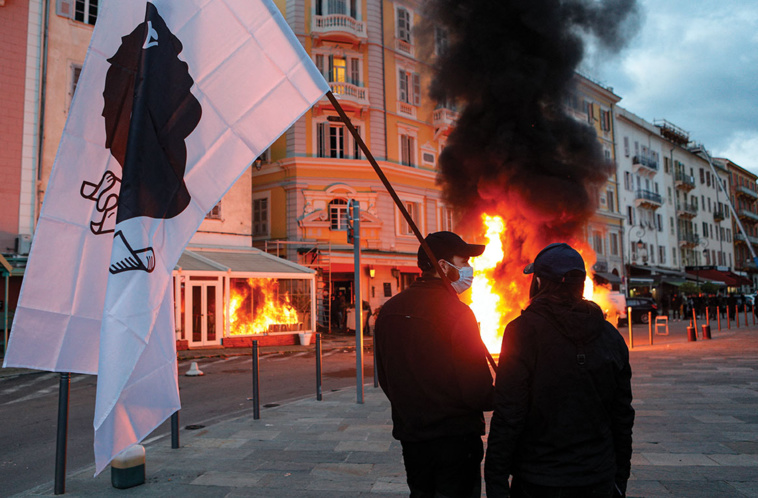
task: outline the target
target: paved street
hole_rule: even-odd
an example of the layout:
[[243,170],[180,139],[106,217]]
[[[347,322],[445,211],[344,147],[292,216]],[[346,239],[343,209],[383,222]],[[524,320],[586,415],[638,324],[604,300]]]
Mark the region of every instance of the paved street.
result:
[[[367,384],[364,404],[356,404],[355,387],[327,393],[321,403],[311,396],[276,407],[262,409],[260,420],[253,420],[251,412],[195,431],[181,431],[181,448],[173,451],[166,437],[147,442],[147,484],[127,491],[111,488],[109,469],[93,480],[93,467],[69,473],[67,484],[68,496],[302,496],[306,497],[407,496],[400,447],[392,438],[389,405],[381,391]],[[717,331],[714,323],[712,341],[688,342],[684,322],[672,322],[670,336],[657,336],[654,346],[647,345],[647,326],[635,325],[635,347],[631,353],[637,421],[635,425],[633,468],[628,493],[629,497],[758,497],[758,327]],[[21,496],[52,496],[52,482],[25,492]]]

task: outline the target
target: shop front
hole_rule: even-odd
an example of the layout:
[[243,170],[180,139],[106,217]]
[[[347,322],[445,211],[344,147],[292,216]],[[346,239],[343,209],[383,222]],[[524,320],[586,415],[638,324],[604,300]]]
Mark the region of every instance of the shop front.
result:
[[219,347],[239,347],[251,345],[254,339],[259,340],[259,345],[292,344],[309,341],[314,330],[315,304],[315,271],[256,249],[212,247],[189,247],[183,254],[173,273],[177,349]]

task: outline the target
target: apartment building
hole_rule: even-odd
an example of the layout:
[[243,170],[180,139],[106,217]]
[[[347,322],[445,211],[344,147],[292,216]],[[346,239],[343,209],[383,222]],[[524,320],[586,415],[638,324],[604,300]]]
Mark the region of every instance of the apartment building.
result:
[[727,158],[714,158],[712,162],[719,167],[726,170],[730,179],[729,197],[738,217],[732,217],[732,228],[734,244],[734,264],[735,270],[746,274],[753,283],[753,287],[758,287],[758,271],[755,260],[754,255],[758,248],[758,193],[756,187],[757,175],[736,164]]
[[[586,234],[589,246],[593,248],[597,258],[594,268],[596,281],[602,284],[609,284],[618,289],[624,271],[622,254],[623,226],[624,217],[620,210],[617,172],[615,169],[606,183],[597,191],[598,209],[587,225]],[[599,141],[606,161],[612,163],[616,161],[614,116],[617,103],[622,99],[610,89],[578,73],[574,79],[575,85],[574,91],[570,93],[566,107],[568,111],[575,119],[586,122],[595,129]]]
[[698,267],[712,267],[721,274],[709,274],[713,280],[734,285],[733,233],[726,197],[718,185],[720,181],[728,191],[729,177],[725,168],[714,162],[715,169],[711,170],[707,157],[694,147],[687,132],[666,121],[650,123],[621,107],[617,107],[617,162],[621,186],[619,199],[624,213],[624,257],[628,280],[628,290],[632,293],[647,293],[654,290],[671,292],[689,276],[687,271],[699,273]]

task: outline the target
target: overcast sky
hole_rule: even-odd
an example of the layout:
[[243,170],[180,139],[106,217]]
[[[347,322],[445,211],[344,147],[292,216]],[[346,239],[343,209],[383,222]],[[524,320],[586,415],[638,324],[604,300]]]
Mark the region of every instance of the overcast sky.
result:
[[589,57],[581,71],[610,87],[622,98],[620,105],[649,122],[662,118],[689,132],[691,140],[702,142],[714,157],[726,157],[743,167],[758,174],[758,0],[638,0],[642,12],[641,25],[622,53],[608,57]]

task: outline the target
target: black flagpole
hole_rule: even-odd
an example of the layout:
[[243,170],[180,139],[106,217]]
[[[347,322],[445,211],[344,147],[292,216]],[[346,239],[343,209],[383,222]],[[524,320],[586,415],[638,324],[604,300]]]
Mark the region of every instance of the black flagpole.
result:
[[[433,253],[402,202],[365,143],[353,125],[338,101],[331,91],[325,94],[339,115],[340,120],[344,123],[365,155],[371,165],[382,182],[424,250],[436,271],[440,275],[448,290],[457,295],[451,284],[450,280],[441,268]],[[497,365],[489,351],[485,348],[488,361],[495,371],[497,370]]]

